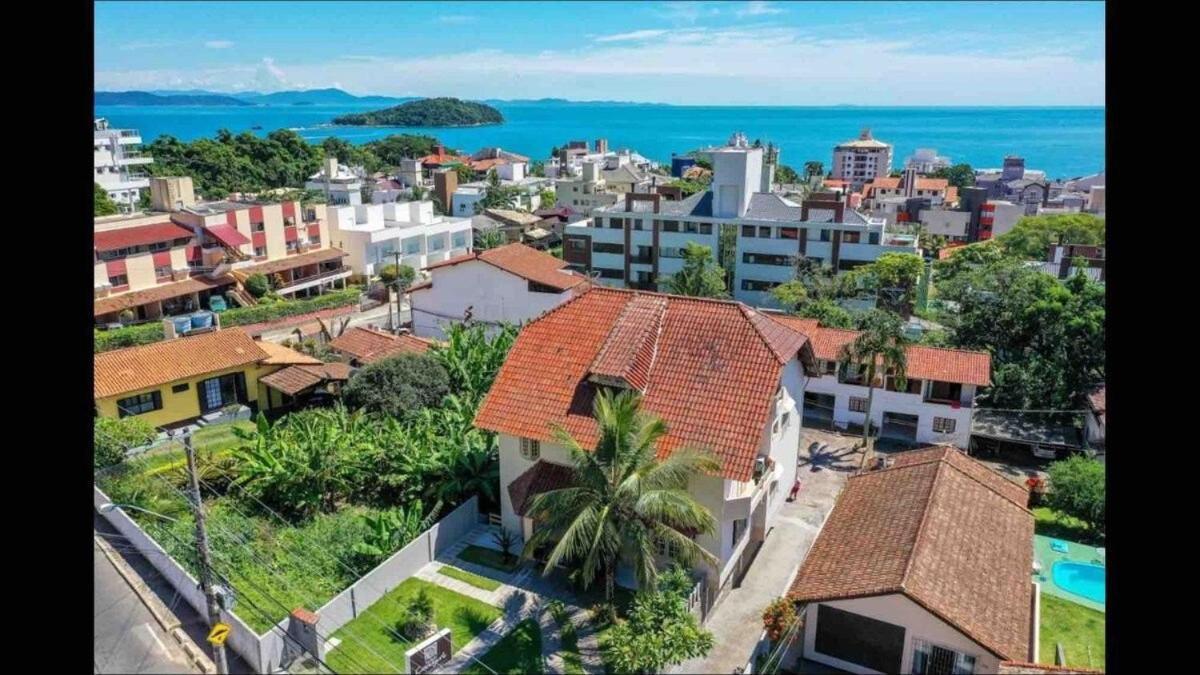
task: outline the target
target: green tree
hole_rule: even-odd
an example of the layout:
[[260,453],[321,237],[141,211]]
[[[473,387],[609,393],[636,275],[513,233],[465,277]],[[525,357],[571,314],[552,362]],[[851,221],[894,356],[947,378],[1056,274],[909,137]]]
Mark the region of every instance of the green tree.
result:
[[571,486],[542,493],[533,498],[529,513],[538,525],[522,553],[529,558],[546,545],[550,548],[543,574],[550,574],[560,562],[572,565],[585,589],[600,575],[605,583],[605,598],[611,602],[616,566],[623,556],[632,563],[640,588],[653,590],[659,574],[654,561],[658,543],[667,543],[676,560],[687,564],[697,559],[716,560],[688,535],[695,532],[710,533],[717,527],[715,517],[686,491],[689,477],[720,469],[719,463],[711,457],[687,448],[676,449],[664,459],[657,459],[660,441],[667,431],[664,421],[640,410],[641,400],[637,392],[623,391],[615,395],[603,389],[595,397],[593,413],[599,428],[599,438],[593,451],[586,450],[560,426],[554,430],[555,439],[568,450],[575,468]]
[[157,429],[138,417],[113,418],[99,417],[94,419],[94,469],[100,470],[123,462],[130,449],[150,444],[157,437]]
[[678,178],[667,183],[665,187],[679,187],[684,198],[699,192],[705,191],[708,187],[710,183],[710,179],[702,179],[696,180],[690,179]]
[[475,181],[475,170],[470,166],[466,164],[458,164],[453,167],[459,184],[469,183]]
[[681,270],[667,279],[667,287],[670,293],[695,297],[722,298],[727,297],[724,270],[714,262],[711,247],[688,241],[683,251],[684,264]]
[[929,176],[935,178],[943,178],[948,180],[948,184],[960,188],[971,187],[975,185],[975,175],[971,166],[965,163],[961,163],[952,166],[938,169]]
[[94,215],[96,217],[116,214],[119,210],[115,202],[113,202],[104,188],[97,183],[94,183]]
[[256,299],[261,298],[268,293],[271,289],[268,279],[263,273],[255,273],[248,276],[243,284],[246,290]]
[[424,354],[402,353],[370,364],[358,371],[351,377],[344,390],[343,397],[347,406],[393,417],[402,418],[416,414],[421,410],[439,404],[449,391],[449,377],[445,369],[435,358]]
[[397,265],[393,263],[383,266],[379,272],[379,278],[386,285],[391,286],[399,281],[400,283],[400,288],[406,288],[410,286],[415,278],[416,272],[410,265]]
[[473,247],[475,251],[483,251],[503,245],[507,242],[503,233],[497,229],[491,229],[478,232],[474,237],[474,242]]
[[491,329],[485,324],[466,324],[456,321],[447,328],[445,341],[434,346],[429,353],[447,372],[451,389],[457,394],[466,398],[478,404],[490,389],[495,378],[518,334],[518,328],[510,324],[503,324],[497,329]]
[[781,164],[777,167],[776,174],[776,180],[780,183],[796,183],[800,182],[800,176],[794,169],[786,165]]
[[530,175],[537,177],[545,177],[545,162],[542,160],[533,160],[530,164]]
[[695,616],[687,609],[683,600],[674,594],[662,592],[639,592],[635,598],[629,618],[612,628],[607,640],[606,662],[615,672],[630,673],[657,673],[667,666],[678,664],[692,658],[702,657],[710,652],[715,642],[713,634],[700,626]]
[[1054,462],[1049,467],[1049,491],[1046,498],[1048,507],[1062,514],[1079,519],[1101,538],[1105,533],[1106,484],[1104,463],[1081,455],[1076,455],[1065,460]]
[[395,167],[400,165],[402,159],[414,159],[426,156],[434,153],[434,149],[439,143],[438,139],[430,136],[405,134],[394,134],[379,140],[366,143],[363,148],[377,156],[383,165]]
[[152,197],[149,189],[145,189],[140,192],[137,208],[141,211],[150,211],[152,207]]
[[864,315],[860,323],[860,334],[851,342],[843,346],[840,357],[841,365],[844,371],[854,370],[865,379],[863,385],[868,388],[868,393],[863,430],[863,467],[871,450],[870,433],[873,396],[877,377],[882,380],[885,375],[893,376],[898,387],[904,389],[906,368],[905,338],[899,317],[889,312],[878,310],[872,310]]
[[823,176],[825,172],[824,170],[823,163],[819,161],[808,161],[804,163],[805,178],[810,178],[816,176]]
[[1081,213],[1070,213],[1038,216],[1026,216],[1020,219],[1010,231],[998,237],[997,241],[1003,246],[1010,255],[1030,260],[1045,260],[1051,244],[1059,243],[1060,238],[1064,244],[1103,245],[1105,241],[1105,219],[1091,214]]
[[487,185],[483,197],[475,204],[475,210],[477,214],[488,208],[513,209],[517,208],[520,195],[519,187],[503,185],[494,167],[487,174]]
[[551,208],[556,204],[557,196],[555,189],[545,189],[539,192],[539,198],[540,208]]

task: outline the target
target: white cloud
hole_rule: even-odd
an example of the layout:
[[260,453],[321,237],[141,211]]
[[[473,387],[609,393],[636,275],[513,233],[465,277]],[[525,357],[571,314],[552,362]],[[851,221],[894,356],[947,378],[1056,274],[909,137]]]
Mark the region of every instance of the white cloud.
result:
[[769,2],[756,0],[746,3],[744,8],[737,11],[736,13],[739,17],[746,16],[756,16],[780,14],[786,10],[772,6]]
[[273,58],[269,57],[264,57],[256,69],[255,74],[255,83],[257,87],[267,92],[284,89],[289,86],[288,80],[283,70],[276,66]]
[[233,47],[234,45],[233,41],[223,40],[212,40],[204,42],[204,47],[212,49],[227,49]]
[[660,36],[665,34],[669,31],[660,29],[647,29],[596,37],[594,42],[602,42],[637,41]]

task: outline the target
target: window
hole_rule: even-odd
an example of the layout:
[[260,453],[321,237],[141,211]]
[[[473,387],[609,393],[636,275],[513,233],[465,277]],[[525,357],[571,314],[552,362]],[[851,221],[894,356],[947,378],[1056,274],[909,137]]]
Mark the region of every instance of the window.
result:
[[156,277],[160,278],[169,277],[172,275],[172,269],[170,265],[166,265],[164,266],[157,266],[155,269]]
[[768,291],[779,285],[780,282],[765,281],[748,279],[744,279],[741,284],[742,290],[751,291]]
[[781,421],[777,418],[774,422],[772,426],[772,436],[778,436],[780,432],[781,428]]
[[624,254],[624,244],[594,242],[593,245],[593,251],[597,253],[603,253]]
[[120,286],[124,286],[128,284],[128,280],[126,275],[115,275],[109,277],[109,284],[115,287]]
[[843,233],[843,243],[859,243],[860,239],[861,233],[854,231],[847,231]]
[[225,406],[246,400],[244,374],[239,372],[212,378],[199,382],[197,389],[202,413],[206,414]]
[[293,253],[299,250],[299,240],[294,240],[286,242],[286,249],[289,253]]
[[772,235],[772,228],[768,226],[760,226],[758,229],[758,238],[765,238],[769,239]]
[[537,461],[540,457],[540,442],[532,439],[520,438],[520,453],[522,458],[531,461]]
[[675,247],[662,247],[660,250],[660,258],[683,258],[682,249]]
[[743,262],[749,264],[771,265],[778,266],[791,266],[795,264],[795,258],[792,256],[771,254],[755,253],[743,253]]
[[699,223],[699,234],[710,235],[712,234],[712,223]]
[[823,242],[830,241],[830,231],[827,229],[821,229],[820,231],[819,240]]
[[954,383],[935,381],[932,380],[928,399],[934,401],[943,401],[958,402],[961,398],[961,391],[962,385],[958,383]]
[[878,245],[880,241],[880,233],[876,232],[870,232],[868,239],[868,243],[874,245]]
[[260,222],[256,223],[251,223],[251,231],[258,233],[265,232],[265,222]]
[[780,231],[780,238],[785,239],[798,239],[798,228],[792,227],[781,227],[779,233]]
[[310,234],[308,240],[311,245],[316,246],[320,246],[321,240],[319,234]]
[[600,268],[594,268],[600,278],[617,279],[624,279],[624,274],[622,269]]
[[850,397],[848,407],[851,412],[858,412],[865,413],[867,409],[867,399],[863,397]]
[[823,360],[822,363],[822,373],[825,375],[836,375],[837,368],[838,362],[834,360]]
[[741,236],[749,238],[754,238],[756,235],[756,230],[754,226],[748,225],[743,225],[741,228]]
[[118,410],[118,416],[122,418],[128,416],[142,414],[162,408],[161,395],[159,391],[153,391],[118,400],[117,402]]
[[932,644],[920,639],[914,639],[912,671],[915,675],[929,675],[945,673],[951,675],[969,675],[974,672],[975,657],[957,652],[953,650]]
[[609,218],[609,227],[612,229],[621,229],[624,227],[624,223],[623,219],[619,218]]
[[954,433],[956,428],[956,420],[952,418],[934,417],[933,420],[933,431],[936,433],[946,433],[944,434]]
[[732,545],[736,547],[746,531],[747,519],[744,518],[733,521],[732,539]]
[[190,385],[187,383],[181,383],[183,384],[172,385],[172,393],[179,393],[184,392],[190,389]]
[[835,608],[825,604],[818,604],[815,643],[815,651],[879,672],[892,673],[900,672],[905,642],[905,628],[855,613]]
[[567,241],[569,246],[572,250],[581,251],[586,250],[587,241],[583,239],[571,239]]
[[265,257],[267,254],[267,250],[265,246],[256,246],[254,249],[254,253],[255,257]]
[[790,423],[790,413],[785,412],[782,416],[781,421],[782,419],[782,428],[787,429]]
[[661,221],[661,227],[662,231],[669,232],[679,232],[679,225],[678,221],[669,220]]
[[699,229],[697,223],[691,222],[684,222],[683,225],[683,231],[686,233],[698,233]]

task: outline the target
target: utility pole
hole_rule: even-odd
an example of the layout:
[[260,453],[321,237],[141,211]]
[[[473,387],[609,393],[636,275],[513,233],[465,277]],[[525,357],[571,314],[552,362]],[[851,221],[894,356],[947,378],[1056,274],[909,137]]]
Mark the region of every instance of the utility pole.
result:
[[[191,433],[185,433],[183,439],[186,455],[190,490],[196,529],[196,546],[200,564],[199,569],[200,581],[206,600],[209,626],[214,626],[221,621],[220,607],[211,581],[210,562],[204,512],[200,493]],[[223,645],[213,645],[213,658],[218,675],[225,675],[228,671],[225,649]]]
[[397,301],[396,302],[396,321],[394,325],[394,333],[399,335],[400,329],[400,320],[402,309],[401,280],[400,275],[400,251],[394,251],[396,271],[397,271],[396,286]]

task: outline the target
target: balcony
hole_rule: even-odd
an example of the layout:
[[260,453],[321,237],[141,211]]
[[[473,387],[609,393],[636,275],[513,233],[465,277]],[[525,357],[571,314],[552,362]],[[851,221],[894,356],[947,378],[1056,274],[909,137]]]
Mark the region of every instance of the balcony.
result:
[[302,275],[293,271],[292,279],[274,290],[281,294],[288,294],[323,284],[330,281],[348,278],[352,272],[351,268],[342,266],[333,269],[321,270],[315,273]]

